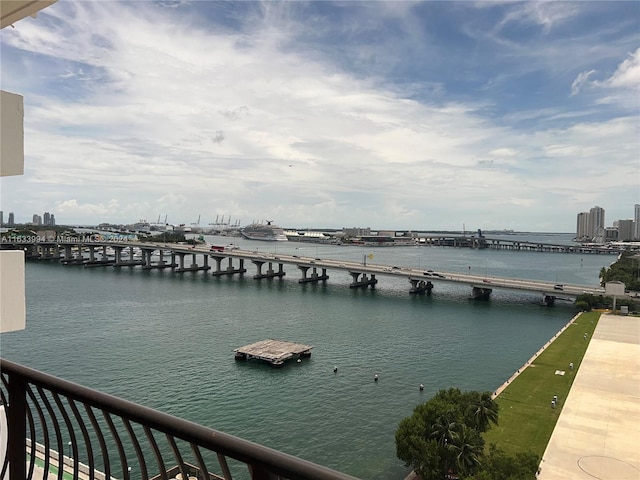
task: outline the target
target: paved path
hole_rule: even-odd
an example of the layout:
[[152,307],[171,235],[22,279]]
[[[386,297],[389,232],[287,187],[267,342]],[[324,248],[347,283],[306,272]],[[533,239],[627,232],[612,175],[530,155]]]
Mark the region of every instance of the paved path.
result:
[[543,457],[538,480],[640,480],[640,318],[602,314],[595,330]]

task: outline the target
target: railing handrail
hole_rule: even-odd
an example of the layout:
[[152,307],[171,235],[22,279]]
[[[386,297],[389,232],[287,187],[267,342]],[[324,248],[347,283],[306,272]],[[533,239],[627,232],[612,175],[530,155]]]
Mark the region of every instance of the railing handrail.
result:
[[145,406],[62,379],[58,377],[0,358],[0,371],[8,375],[20,377],[27,382],[45,388],[74,400],[98,408],[180,439],[203,447],[248,464],[263,467],[274,473],[295,479],[342,480],[357,480],[356,478],[279,451],[195,423]]

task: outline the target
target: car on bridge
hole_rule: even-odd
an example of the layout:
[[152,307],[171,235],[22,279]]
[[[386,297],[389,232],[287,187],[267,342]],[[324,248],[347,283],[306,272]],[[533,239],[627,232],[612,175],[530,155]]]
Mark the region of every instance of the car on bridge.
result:
[[563,290],[564,288],[565,287],[561,284],[557,284],[553,286],[554,290]]

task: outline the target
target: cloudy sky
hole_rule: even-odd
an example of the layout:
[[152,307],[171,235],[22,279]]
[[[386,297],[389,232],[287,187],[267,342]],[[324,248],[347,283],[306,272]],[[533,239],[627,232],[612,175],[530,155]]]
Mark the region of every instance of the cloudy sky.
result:
[[2,210],[15,212],[17,221],[29,221],[34,213],[51,212],[64,224],[131,223],[143,218],[153,222],[166,215],[169,223],[213,222],[219,214],[244,224],[268,219],[287,227],[359,227],[429,230],[496,229],[574,233],[577,213],[598,205],[606,209],[606,224],[633,216],[633,203],[640,203],[640,10],[638,2],[358,2],[62,1],[1,31],[1,88],[25,96],[25,175],[1,179]]

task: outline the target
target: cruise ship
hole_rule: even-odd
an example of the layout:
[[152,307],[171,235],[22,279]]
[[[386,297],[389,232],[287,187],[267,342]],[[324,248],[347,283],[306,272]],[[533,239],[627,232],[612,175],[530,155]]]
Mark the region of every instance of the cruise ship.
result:
[[250,240],[273,241],[286,241],[288,240],[282,228],[272,223],[273,222],[268,220],[266,224],[260,223],[253,223],[241,229],[240,232],[243,237]]

